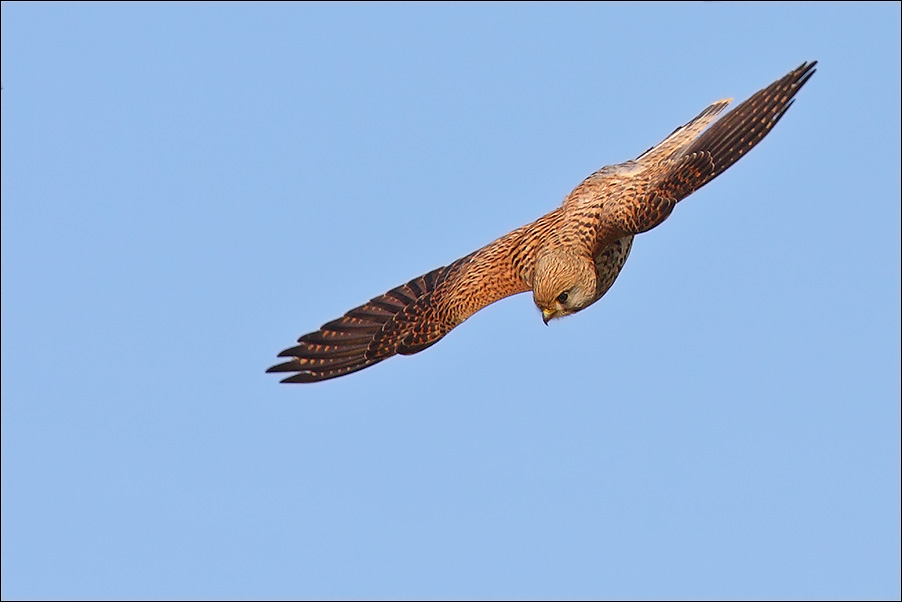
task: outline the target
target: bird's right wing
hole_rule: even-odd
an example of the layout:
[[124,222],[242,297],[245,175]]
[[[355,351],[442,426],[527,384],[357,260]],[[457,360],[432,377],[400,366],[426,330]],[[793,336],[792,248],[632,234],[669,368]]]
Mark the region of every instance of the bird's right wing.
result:
[[287,383],[304,383],[326,380],[361,370],[396,354],[412,354],[431,346],[457,325],[440,311],[434,297],[437,290],[460,269],[461,264],[470,257],[465,257],[449,265],[434,270],[393,289],[325,324],[319,330],[300,336],[297,345],[279,353],[279,357],[291,358],[285,362],[271,367],[266,372],[295,372],[281,381]]
[[522,275],[529,271],[533,249],[546,231],[553,228],[561,212],[555,211],[532,223],[522,227],[447,266],[439,268],[385,293],[325,324],[320,329],[299,337],[298,344],[278,354],[288,360],[270,368],[266,372],[293,373],[281,382],[304,383],[326,380],[358,371],[397,354],[407,355],[419,352],[434,344],[472,314],[493,302],[508,296],[530,290]]

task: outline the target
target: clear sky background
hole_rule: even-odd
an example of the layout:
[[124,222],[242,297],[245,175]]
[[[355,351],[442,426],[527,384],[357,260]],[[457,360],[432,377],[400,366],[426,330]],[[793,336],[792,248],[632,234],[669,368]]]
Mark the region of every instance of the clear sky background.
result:
[[[2,6],[2,588],[3,598],[900,598],[900,4],[745,4],[700,2],[634,5],[6,4]],[[819,70],[769,137],[727,173],[684,202],[662,226],[638,238],[622,276],[604,299],[586,311],[545,328],[528,294],[485,309],[420,356],[395,358],[354,375],[311,386],[286,386],[264,371],[296,338],[379,293],[451,261],[546,213],[595,168],[633,158],[720,97],[743,99],[809,59]]]

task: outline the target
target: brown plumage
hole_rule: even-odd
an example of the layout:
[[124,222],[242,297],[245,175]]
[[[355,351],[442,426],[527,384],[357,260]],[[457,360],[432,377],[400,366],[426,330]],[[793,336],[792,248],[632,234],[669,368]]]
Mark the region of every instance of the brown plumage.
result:
[[718,101],[633,161],[603,168],[588,177],[567,196],[561,207],[447,266],[432,271],[367,302],[299,339],[298,344],[278,354],[289,360],[270,368],[266,372],[294,372],[281,382],[316,382],[355,372],[397,354],[414,354],[432,345],[475,312],[507,296],[532,290],[534,300],[546,321],[580,311],[602,297],[612,285],[627,258],[635,235],[661,224],[681,200],[722,173],[762,140],[789,108],[795,95],[814,73],[816,62],[806,63],[760,91],[708,127],[731,100]]

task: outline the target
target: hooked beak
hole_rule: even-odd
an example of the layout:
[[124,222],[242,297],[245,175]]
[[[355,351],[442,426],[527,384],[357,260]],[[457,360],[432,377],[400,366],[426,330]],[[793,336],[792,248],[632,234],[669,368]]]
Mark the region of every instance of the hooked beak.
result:
[[547,327],[550,320],[554,315],[555,314],[554,310],[546,309],[542,309],[542,317],[543,321]]

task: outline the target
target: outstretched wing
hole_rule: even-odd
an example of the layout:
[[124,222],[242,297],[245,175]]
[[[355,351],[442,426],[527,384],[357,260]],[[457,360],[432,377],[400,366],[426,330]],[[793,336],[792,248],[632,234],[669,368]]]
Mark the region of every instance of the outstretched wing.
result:
[[815,72],[816,61],[802,65],[771,85],[759,91],[713,124],[672,160],[670,168],[657,183],[656,190],[661,195],[678,202],[725,171],[761,141],[780,120],[794,101],[794,97]]
[[298,339],[298,345],[284,350],[278,355],[290,360],[269,368],[266,372],[296,372],[282,381],[288,383],[316,382],[348,374],[370,366],[396,354],[412,354],[431,346],[457,325],[443,309],[437,293],[460,269],[467,257],[447,266],[441,267],[377,297]]
[[300,337],[296,346],[284,350],[278,355],[289,360],[269,368],[267,372],[295,372],[282,381],[288,383],[306,383],[330,379],[361,370],[397,354],[407,355],[417,353],[432,345],[478,310],[504,297],[529,290],[523,275],[530,270],[533,248],[557,223],[561,212],[555,210],[537,221],[522,227],[448,266],[439,268],[379,296],[324,325],[318,330]]
[[624,212],[626,231],[636,233],[647,231],[663,222],[678,202],[723,173],[763,139],[783,116],[792,104],[794,96],[815,72],[816,61],[802,65],[771,85],[759,91],[714,123],[696,138],[687,142],[683,149],[673,153],[670,159],[643,172],[649,183],[646,194],[634,198],[634,205],[629,212]]

